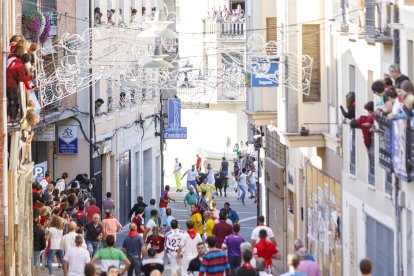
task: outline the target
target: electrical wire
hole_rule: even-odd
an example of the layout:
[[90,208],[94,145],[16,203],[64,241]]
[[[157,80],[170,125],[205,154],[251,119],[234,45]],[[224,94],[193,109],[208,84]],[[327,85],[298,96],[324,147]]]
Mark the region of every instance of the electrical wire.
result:
[[[343,16],[344,12],[330,17],[324,17],[317,19],[300,22],[289,24],[282,26],[270,27],[258,28],[246,29],[245,32],[254,32],[286,28],[294,27],[317,22],[327,20],[331,20]],[[56,12],[57,15],[69,18],[74,19],[78,21],[89,22],[89,19],[85,18],[80,18],[75,16],[71,16],[67,14],[58,13],[58,9],[47,7],[41,7],[51,12]],[[125,26],[113,25],[107,25],[108,27],[115,28],[137,30],[136,28],[129,27]],[[364,9],[364,7],[360,8],[356,8],[352,10],[347,11],[347,14],[351,14],[357,12]],[[192,34],[197,35],[206,34],[203,32],[180,32],[180,34]],[[390,2],[388,0],[383,0],[376,5]],[[26,2],[25,4],[33,5],[37,7],[37,3]],[[16,1],[23,4],[23,0]]]

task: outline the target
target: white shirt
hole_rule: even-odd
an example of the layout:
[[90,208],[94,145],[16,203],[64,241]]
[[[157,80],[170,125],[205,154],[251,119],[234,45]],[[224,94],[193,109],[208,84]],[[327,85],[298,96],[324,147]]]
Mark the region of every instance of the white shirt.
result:
[[255,185],[256,183],[256,173],[251,171],[250,170],[248,177],[249,177],[249,181],[250,185]]
[[247,181],[246,183],[247,179],[246,181],[246,175],[245,173],[241,173],[239,183],[240,186],[247,187]]
[[65,190],[66,186],[65,184],[65,180],[63,179],[59,179],[56,183],[55,188],[59,190],[59,194],[60,193]]
[[188,183],[190,181],[194,181],[199,174],[198,174],[197,170],[192,171],[190,168],[187,172],[187,179]]
[[64,257],[64,261],[67,261],[69,265],[68,274],[68,276],[79,276],[84,275],[84,269],[86,264],[90,262],[90,256],[89,252],[85,249],[81,247],[76,247],[76,246],[68,249],[68,250]]
[[58,229],[54,227],[51,227],[46,229],[46,232],[51,234],[50,241],[50,249],[61,249],[61,243],[63,234],[63,230],[62,229]]
[[[226,221],[226,223],[232,226],[233,226],[233,224],[231,220],[227,218]],[[215,221],[215,224],[218,224],[220,221],[218,217]]]
[[274,238],[274,235],[272,229],[268,227],[263,225],[264,226],[257,226],[253,231],[251,236],[251,240],[256,240],[254,241],[258,242],[260,238],[259,237],[259,233],[262,229],[266,230],[267,234],[267,240],[270,240],[270,238]]
[[49,183],[48,182],[44,177],[39,183],[42,187],[44,191],[45,190],[46,190],[47,187]]
[[198,232],[194,239],[193,240],[187,232],[184,234],[184,238],[182,246],[183,246],[184,251],[184,255],[187,259],[191,260],[195,258],[198,254],[197,249],[197,244],[200,242],[202,242],[202,239],[199,233]]
[[181,174],[181,165],[178,161],[176,164],[175,162],[174,168],[174,172],[180,174]]
[[153,227],[158,226],[155,222],[154,219],[149,219],[149,220],[146,225],[147,226],[145,227],[150,229],[147,235],[148,238],[151,234],[152,236],[152,231]]
[[[78,233],[74,232],[70,232],[63,236],[62,241],[62,248],[65,253],[72,247],[76,247],[75,239],[77,235],[79,235]],[[87,249],[87,247],[85,241],[83,241],[82,247],[85,249]]]
[[215,171],[212,169],[206,171],[208,183],[210,184],[214,184],[215,182],[215,177],[214,179]]
[[168,253],[171,254],[176,254],[179,247],[179,246],[183,244],[184,240],[184,231],[183,231],[179,229],[173,229],[167,233],[165,238],[166,248]]

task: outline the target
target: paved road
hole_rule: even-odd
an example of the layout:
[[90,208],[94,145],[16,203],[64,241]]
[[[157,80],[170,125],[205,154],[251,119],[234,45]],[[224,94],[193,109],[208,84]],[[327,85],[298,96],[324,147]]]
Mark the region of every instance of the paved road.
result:
[[[253,229],[256,225],[257,217],[257,205],[250,199],[246,199],[246,205],[244,206],[237,199],[236,192],[235,194],[233,188],[228,189],[228,197],[216,197],[215,200],[218,208],[222,208],[225,202],[229,202],[231,204],[231,208],[237,211],[240,217],[240,221],[241,229],[240,234],[248,241],[250,241],[250,236]],[[179,221],[181,229],[186,229],[185,223],[188,219],[187,211],[184,207],[183,203],[183,199],[185,195],[185,192],[177,193],[174,190],[170,192],[170,196],[176,200],[176,202],[169,204],[173,212],[173,216]],[[124,239],[128,233],[128,225],[126,225],[118,232],[117,243],[116,247],[120,248]],[[62,269],[57,269],[57,265],[55,262],[54,267],[54,275],[63,275]],[[171,275],[171,271],[169,269],[167,264],[166,269],[163,275]],[[41,271],[39,275],[48,275],[47,270]]]

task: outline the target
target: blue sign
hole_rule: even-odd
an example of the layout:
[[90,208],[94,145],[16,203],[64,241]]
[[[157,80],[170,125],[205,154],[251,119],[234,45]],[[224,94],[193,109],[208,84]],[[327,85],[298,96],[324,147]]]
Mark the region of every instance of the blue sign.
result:
[[168,99],[168,127],[164,129],[164,139],[187,139],[187,128],[185,127],[181,127],[181,99],[177,99],[173,98],[175,99]]
[[38,182],[42,179],[43,179],[47,170],[47,161],[40,163],[35,165],[33,169],[33,177],[34,181]]
[[[254,71],[263,71],[260,69],[255,69],[255,67],[261,67],[262,63],[260,62],[252,65],[252,69],[251,82],[252,87],[276,87],[280,86],[276,79],[276,74],[275,74],[279,69],[279,63],[277,62],[272,62],[270,63],[270,67],[268,71],[260,73]],[[263,65],[265,64],[264,62]]]
[[78,139],[77,126],[59,126],[58,129],[58,153],[61,154],[77,154],[78,152]]

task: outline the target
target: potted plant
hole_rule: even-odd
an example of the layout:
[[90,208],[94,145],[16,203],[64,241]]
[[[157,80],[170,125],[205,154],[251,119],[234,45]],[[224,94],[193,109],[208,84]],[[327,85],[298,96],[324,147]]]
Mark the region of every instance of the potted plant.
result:
[[35,43],[39,42],[39,39],[44,30],[46,22],[45,16],[37,10],[33,10],[33,11],[23,15],[23,33],[26,37],[31,39]]
[[39,38],[40,42],[40,43],[44,44],[48,39],[50,35],[51,29],[51,22],[50,17],[46,14],[45,16],[44,14],[45,20],[45,24],[44,29],[42,33]]

